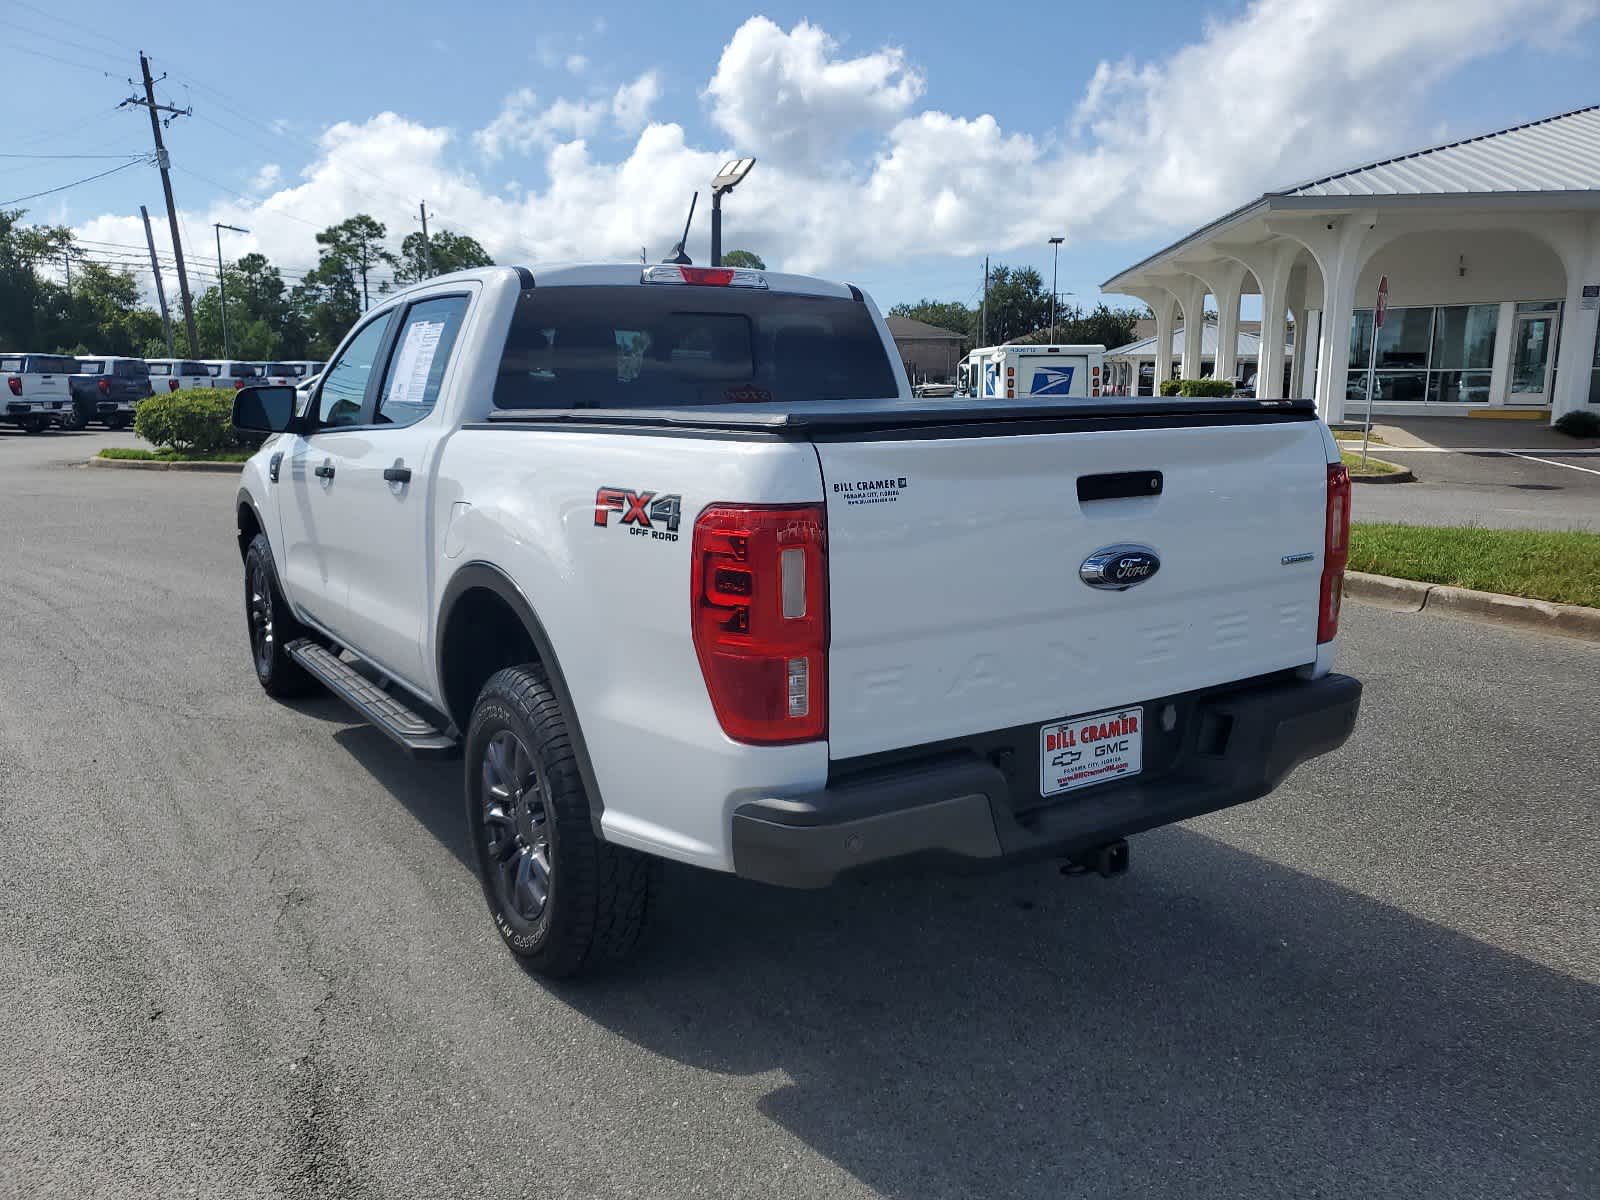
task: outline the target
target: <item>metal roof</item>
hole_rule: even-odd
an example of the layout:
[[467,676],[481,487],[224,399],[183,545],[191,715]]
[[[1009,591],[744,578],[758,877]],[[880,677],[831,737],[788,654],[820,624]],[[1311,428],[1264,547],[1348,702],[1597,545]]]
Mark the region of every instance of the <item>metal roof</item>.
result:
[[[1157,358],[1156,337],[1151,336],[1105,352],[1107,358]],[[1240,331],[1238,335],[1237,357],[1242,360],[1257,360],[1260,353],[1260,338],[1256,334]],[[1216,358],[1219,342],[1217,326],[1207,321],[1202,332],[1202,358]],[[1182,356],[1184,342],[1184,329],[1180,326],[1174,329],[1172,351],[1174,358]],[[1286,352],[1292,356],[1293,346],[1292,341],[1287,344]]]
[[1267,195],[1271,196],[1320,197],[1600,190],[1600,106],[1592,106],[1476,137],[1429,148],[1331,174]]

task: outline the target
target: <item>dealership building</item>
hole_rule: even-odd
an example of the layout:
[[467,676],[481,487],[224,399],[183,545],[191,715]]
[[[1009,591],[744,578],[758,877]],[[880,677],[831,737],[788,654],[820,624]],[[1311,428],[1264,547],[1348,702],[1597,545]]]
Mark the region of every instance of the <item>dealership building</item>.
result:
[[[1600,409],[1600,105],[1339,172],[1259,197],[1104,282],[1103,290],[1142,298],[1155,313],[1154,384],[1170,377],[1175,359],[1183,377],[1237,377],[1241,295],[1260,295],[1259,396],[1314,395],[1319,413],[1332,422],[1373,414],[1512,417],[1551,421],[1568,412]],[[1175,327],[1201,325],[1209,294],[1217,307],[1214,358],[1206,362],[1206,339],[1185,339],[1180,351],[1173,343]]]

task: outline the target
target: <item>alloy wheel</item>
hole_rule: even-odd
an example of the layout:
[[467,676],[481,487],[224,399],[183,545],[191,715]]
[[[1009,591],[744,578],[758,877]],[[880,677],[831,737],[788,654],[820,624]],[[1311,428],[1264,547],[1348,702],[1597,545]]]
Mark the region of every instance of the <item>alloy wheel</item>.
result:
[[486,869],[502,913],[530,925],[538,921],[548,902],[552,877],[549,811],[542,776],[528,748],[512,730],[502,728],[493,735],[485,747],[482,762],[482,812],[487,856]]

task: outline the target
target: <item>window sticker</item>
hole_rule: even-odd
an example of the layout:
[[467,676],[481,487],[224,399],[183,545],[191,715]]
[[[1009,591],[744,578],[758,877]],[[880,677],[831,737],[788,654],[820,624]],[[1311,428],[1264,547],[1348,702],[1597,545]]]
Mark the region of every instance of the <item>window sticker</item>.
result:
[[421,404],[425,402],[426,391],[435,356],[445,324],[443,320],[435,322],[424,321],[412,323],[407,327],[405,339],[395,360],[385,404]]

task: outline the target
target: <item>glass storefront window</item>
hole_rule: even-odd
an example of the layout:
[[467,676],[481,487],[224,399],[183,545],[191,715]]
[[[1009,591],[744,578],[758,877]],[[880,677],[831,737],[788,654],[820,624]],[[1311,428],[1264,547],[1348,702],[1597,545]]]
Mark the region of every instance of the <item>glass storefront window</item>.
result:
[[1374,401],[1378,403],[1409,402],[1421,402],[1426,399],[1428,371],[1377,371],[1373,373]]
[[1365,370],[1352,370],[1347,373],[1346,400],[1347,409],[1352,404],[1357,404],[1364,410],[1366,405],[1368,374]]
[[1432,356],[1429,365],[1432,370],[1471,368],[1489,370],[1492,366],[1499,311],[1497,304],[1440,307],[1435,320]]
[[1486,371],[1434,371],[1429,373],[1427,401],[1437,403],[1488,403],[1491,373]]
[[1375,334],[1373,364],[1376,369],[1426,368],[1432,339],[1433,308],[1390,308],[1385,323]]
[[1352,318],[1350,352],[1348,367],[1353,371],[1366,371],[1369,366],[1371,359],[1373,324],[1374,315],[1372,310],[1359,309],[1354,311]]

